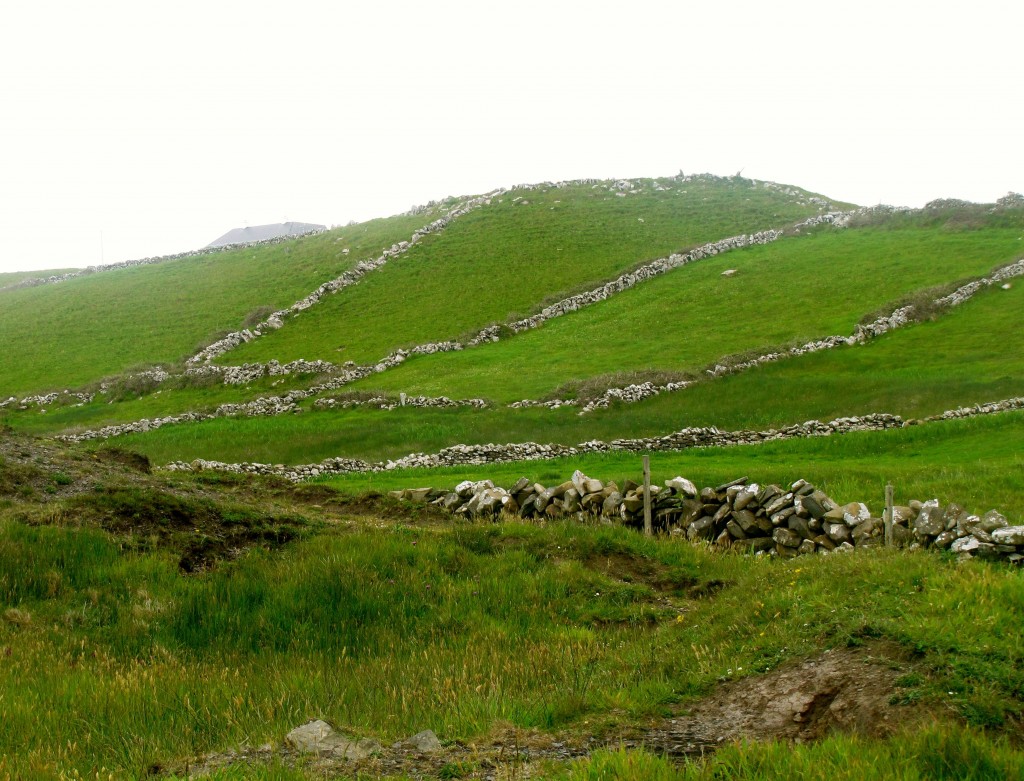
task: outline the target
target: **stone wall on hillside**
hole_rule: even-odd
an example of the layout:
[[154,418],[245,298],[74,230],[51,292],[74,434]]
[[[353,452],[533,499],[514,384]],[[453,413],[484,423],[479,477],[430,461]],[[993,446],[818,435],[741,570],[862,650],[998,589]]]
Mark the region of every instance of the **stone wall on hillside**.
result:
[[[304,299],[288,309],[277,311],[255,327],[232,333],[204,349],[188,360],[192,364],[208,362],[236,347],[281,326],[285,317],[296,314],[319,302],[325,294],[335,292],[356,282],[369,272],[383,265],[391,258],[403,253],[425,235],[443,230],[451,221],[480,207],[490,205],[492,200],[513,192],[566,187],[591,183],[591,187],[601,187],[602,183],[591,180],[576,180],[567,182],[517,185],[511,188],[495,190],[487,194],[463,201],[446,215],[414,233],[410,240],[401,242],[384,251],[377,259],[360,263],[355,269],[323,285]],[[604,187],[621,195],[642,192],[643,188],[626,179]],[[798,191],[788,192],[801,204],[827,210],[831,205],[826,201],[815,198],[806,201]],[[802,225],[810,225],[848,219],[836,213],[808,218]],[[677,177],[675,181],[683,182],[696,180],[721,181],[736,180],[732,177],[718,177],[708,174]],[[552,312],[531,324],[526,321],[512,325],[513,331],[537,326],[543,320],[575,309],[567,308],[556,313]],[[692,259],[683,260],[678,256],[674,255],[647,265],[653,267],[668,262],[685,263]],[[491,338],[480,335],[466,346],[473,346]],[[707,254],[714,254],[725,250],[712,247]],[[666,190],[663,186],[655,184],[655,190]],[[520,196],[512,200],[527,204]],[[560,302],[570,308],[572,303]],[[663,273],[666,267],[653,273]],[[749,180],[755,188],[757,181]]]
[[231,333],[203,349],[187,360],[189,364],[207,363],[240,345],[258,338],[267,332],[282,327],[286,318],[301,313],[317,303],[327,294],[334,293],[356,283],[367,274],[383,266],[390,260],[405,253],[425,236],[443,231],[452,221],[482,206],[489,205],[492,198],[502,195],[505,190],[496,190],[485,195],[465,200],[456,206],[448,213],[414,232],[408,241],[401,241],[384,250],[377,258],[359,262],[355,267],[336,278],[324,283],[311,293],[285,309],[276,311],[254,327]]
[[484,409],[489,406],[485,400],[477,398],[455,400],[445,396],[436,397],[416,396],[408,396],[403,393],[397,397],[384,395],[374,396],[365,399],[355,398],[345,398],[339,399],[330,397],[318,399],[313,403],[315,409],[347,409],[359,407],[370,407],[389,411],[405,407],[414,408],[465,408]]
[[[677,477],[650,488],[651,529],[741,552],[790,558],[800,555],[846,552],[883,545],[887,527],[882,512],[872,512],[864,502],[839,503],[803,478],[788,485],[761,485],[743,477],[721,485],[700,489],[687,478]],[[506,490],[488,480],[463,482],[450,491],[421,488],[391,492],[396,499],[434,504],[460,517],[490,520],[508,516],[526,519],[594,519],[641,528],[645,526],[645,490],[633,480],[620,485],[593,479],[577,470],[568,481],[547,487],[524,477]],[[913,548],[950,549],[962,557],[1001,558],[1018,565],[1024,560],[1024,526],[1010,526],[1003,514],[992,509],[979,518],[953,502],[942,506],[936,498],[922,502],[915,500],[892,508],[891,544]]]
[[[761,431],[722,431],[713,427],[691,427],[660,437],[613,440],[609,442],[594,440],[571,446],[557,444],[519,443],[467,445],[455,445],[431,454],[414,453],[399,459],[373,463],[351,458],[330,458],[319,463],[293,466],[252,463],[228,463],[200,459],[190,462],[173,461],[164,468],[172,470],[197,470],[207,469],[240,473],[276,475],[295,481],[350,472],[377,472],[398,469],[474,465],[550,459],[611,451],[660,452],[706,447],[722,447],[818,436],[828,436],[859,431],[876,431],[958,418],[996,414],[1024,409],[1024,396],[951,410],[919,420],[906,421],[899,416],[882,413],[840,418],[825,423],[814,420],[781,428]],[[74,441],[96,437],[81,434],[63,436],[58,438]],[[144,421],[148,427],[155,427],[153,421]]]
[[[349,361],[340,372],[336,365],[326,361],[301,359],[282,365],[277,362],[220,367],[209,362],[217,356],[283,325],[283,317],[303,311],[318,302],[328,292],[334,292],[356,281],[364,274],[386,263],[388,258],[405,251],[422,236],[443,228],[454,218],[491,203],[492,199],[513,191],[586,185],[605,188],[618,194],[643,193],[643,189],[627,179],[608,184],[589,179],[554,183],[524,184],[475,198],[456,207],[449,214],[414,233],[410,241],[394,245],[375,260],[358,264],[355,271],[326,283],[287,310],[279,310],[255,327],[230,334],[190,358],[184,372],[186,377],[203,377],[220,375],[226,384],[247,384],[268,374],[307,373],[337,373],[338,381],[330,389],[400,364],[409,355],[421,355],[458,350],[499,339],[503,326],[486,327],[465,345],[455,340],[422,344],[407,350],[397,350],[372,366],[357,367]],[[772,241],[782,235],[782,231],[772,230],[712,242],[687,253],[673,255],[655,260],[592,291],[571,297],[545,308],[542,312],[506,326],[514,333],[535,327],[548,319],[571,312],[633,286],[639,282],[698,259],[716,255],[731,249]],[[830,212],[808,218],[793,227],[799,233],[799,227],[827,223],[843,225],[849,220],[848,213]],[[129,376],[124,379],[144,379],[160,382],[171,376],[161,368]],[[734,180],[734,177],[718,177],[708,174],[685,176],[681,174],[672,181],[683,182],[698,180]],[[200,253],[196,252],[113,265],[108,268],[147,262],[157,262]],[[783,189],[787,193],[805,204],[799,191]],[[811,198],[819,209],[828,208],[829,203]],[[409,214],[420,213],[433,205],[421,209],[414,207]],[[763,187],[780,189],[772,183],[760,183]],[[654,190],[670,189],[655,182]],[[759,184],[756,180],[743,180],[755,187]],[[287,239],[279,238],[261,243],[274,243]]]
[[[888,315],[880,316],[870,323],[858,325],[851,336],[834,335],[815,340],[780,351],[771,351],[743,361],[719,363],[708,368],[705,373],[712,378],[745,371],[767,363],[842,346],[862,344],[872,339],[915,322],[915,307],[909,305],[898,308]],[[683,390],[695,383],[685,380],[659,385],[650,382],[609,389],[597,397],[581,403],[576,399],[539,401],[523,400],[509,406],[516,407],[545,406],[552,408],[571,405],[581,405],[580,415],[608,407],[614,402],[635,403],[662,393]],[[990,275],[963,285],[951,293],[934,300],[933,305],[942,310],[960,305],[985,288],[997,285],[1009,290],[1009,280],[1024,274],[1024,258],[997,269]]]

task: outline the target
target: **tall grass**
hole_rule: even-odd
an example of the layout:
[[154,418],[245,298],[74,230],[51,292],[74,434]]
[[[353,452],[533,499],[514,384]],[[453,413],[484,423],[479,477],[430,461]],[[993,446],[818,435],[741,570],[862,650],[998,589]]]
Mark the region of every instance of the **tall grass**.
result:
[[[522,524],[417,526],[348,523],[275,552],[255,550],[200,577],[181,577],[168,555],[124,551],[115,540],[87,528],[42,528],[0,521],[0,604],[8,618],[0,623],[0,739],[1,773],[24,779],[75,773],[129,778],[209,750],[280,740],[289,729],[315,717],[386,742],[431,727],[446,741],[484,735],[499,721],[541,730],[561,728],[609,737],[622,723],[642,724],[711,689],[719,681],[769,670],[785,660],[881,637],[917,653],[918,662],[892,662],[906,669],[902,698],[987,728],[1003,729],[1021,710],[1020,572],[979,562],[961,568],[930,554],[887,551],[785,562],[716,555],[672,539],[648,539],[622,528]],[[759,751],[728,753],[739,768],[764,766]],[[968,736],[965,747],[976,754],[985,745]],[[708,598],[707,582],[728,584]]]
[[570,768],[549,770],[550,778],[568,781],[705,781],[728,778],[738,781],[758,781],[829,778],[838,781],[940,781],[997,781],[1024,776],[1024,757],[1003,740],[995,740],[981,732],[957,726],[935,725],[886,740],[870,739],[836,735],[814,744],[751,743],[725,746],[705,761],[690,761],[680,766],[644,751],[604,750]]

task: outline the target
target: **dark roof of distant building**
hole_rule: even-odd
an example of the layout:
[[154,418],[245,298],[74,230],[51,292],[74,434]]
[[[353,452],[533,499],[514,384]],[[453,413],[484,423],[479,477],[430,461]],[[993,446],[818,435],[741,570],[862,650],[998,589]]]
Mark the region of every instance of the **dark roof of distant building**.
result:
[[206,246],[212,248],[235,244],[241,244],[250,243],[288,236],[297,236],[327,229],[324,225],[299,222],[280,223],[254,226],[233,229]]

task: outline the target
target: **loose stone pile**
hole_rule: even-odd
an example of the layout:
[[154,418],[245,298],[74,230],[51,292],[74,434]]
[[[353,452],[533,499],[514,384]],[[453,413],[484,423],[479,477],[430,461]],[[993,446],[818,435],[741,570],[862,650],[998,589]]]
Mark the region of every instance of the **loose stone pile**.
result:
[[600,396],[586,403],[582,408],[579,414],[585,414],[598,409],[609,407],[612,402],[635,403],[664,392],[672,392],[684,389],[693,383],[683,381],[681,382],[671,382],[658,386],[651,382],[630,385],[622,388],[611,388],[607,390]]
[[[9,408],[25,410],[32,406],[45,407],[56,403],[67,404],[86,404],[93,400],[94,394],[75,392],[68,390],[57,392],[27,396],[20,399],[12,396],[0,402],[0,409]],[[47,411],[43,408],[42,412]]]
[[[271,360],[267,364],[257,363],[248,363],[237,366],[225,366],[221,371],[224,384],[247,384],[260,379],[267,375],[276,376],[295,374],[330,374],[338,369],[337,365],[327,361],[299,359],[282,365],[276,360]],[[195,369],[211,368],[216,372],[221,368],[211,365],[206,365]]]
[[[862,501],[841,505],[803,478],[786,487],[753,483],[745,477],[714,487],[699,489],[687,478],[675,477],[661,486],[650,486],[652,528],[730,550],[789,558],[800,555],[876,547],[884,543],[885,523],[881,513],[873,514]],[[459,483],[452,492],[423,488],[391,492],[396,499],[432,503],[467,518],[490,519],[512,515],[526,519],[599,518],[635,527],[644,526],[644,490],[639,484],[628,480],[621,486],[591,478],[577,470],[569,480],[549,488],[524,478],[505,490],[489,480]],[[893,506],[892,541],[895,545],[951,550],[965,557],[1004,558],[1015,565],[1024,560],[1024,526],[1011,526],[996,509],[976,517],[954,503],[943,506],[936,499]]]

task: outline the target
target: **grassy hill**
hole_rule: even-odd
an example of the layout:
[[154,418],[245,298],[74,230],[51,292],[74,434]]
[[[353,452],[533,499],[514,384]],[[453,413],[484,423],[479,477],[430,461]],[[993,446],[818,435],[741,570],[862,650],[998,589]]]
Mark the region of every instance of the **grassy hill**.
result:
[[78,270],[69,268],[67,269],[53,269],[33,271],[11,272],[0,272],[0,291],[1,291],[27,279],[42,278],[58,275]]
[[[863,315],[890,306],[919,290],[983,274],[1020,256],[1024,250],[1018,240],[1022,226],[965,231],[942,231],[919,228],[889,229],[827,229],[703,260],[513,338],[458,353],[412,357],[399,369],[361,381],[352,388],[469,398],[481,397],[503,402],[546,396],[562,385],[616,372],[697,372],[725,356],[806,341],[834,334],[850,335]],[[722,278],[725,269],[737,269],[735,277]]]
[[[862,344],[789,358],[632,404],[617,403],[583,416],[574,407],[510,409],[503,402],[528,397],[582,395],[646,376],[697,375],[714,360],[839,333],[909,300],[919,301],[1024,255],[1024,210],[947,204],[920,211],[863,213],[845,230],[824,226],[688,265],[529,332],[461,352],[418,358],[337,392],[355,397],[375,389],[491,398],[490,409],[316,409],[308,398],[298,414],[184,424],[79,447],[31,437],[242,401],[310,385],[313,376],[267,377],[242,386],[119,381],[89,404],[0,411],[0,779],[196,777],[219,779],[411,778],[692,779],[996,779],[1024,777],[1023,575],[1019,567],[926,550],[860,549],[854,554],[783,559],[732,555],[670,535],[647,538],[626,528],[574,522],[456,521],[436,508],[393,501],[380,492],[415,486],[450,487],[465,479],[562,481],[577,468],[604,481],[640,478],[640,455],[615,451],[570,459],[344,475],[305,484],[221,473],[152,471],[151,465],[184,458],[305,464],[341,454],[376,461],[463,443],[525,441],[572,443],[663,434],[687,426],[761,428],[876,411],[915,417],[1024,393],[1024,279],[985,289],[962,305]],[[223,356],[223,363],[304,357],[373,362],[398,347],[464,335],[601,283],[645,261],[728,235],[784,226],[819,211],[818,197],[794,188],[704,177],[519,189],[498,197],[268,335]],[[56,285],[2,292],[0,396],[84,384],[139,364],[174,363],[261,310],[284,307],[445,212],[443,204],[429,213],[378,220],[291,242],[91,275]],[[886,482],[895,483],[897,503],[935,498],[1024,523],[1024,410],[869,433],[652,454],[653,480],[685,475],[703,487],[739,478],[784,484],[806,477],[840,502],[863,500],[879,512]],[[299,756],[284,736],[312,718],[377,744],[374,755],[358,762]],[[403,739],[430,728],[442,741],[434,754],[404,748]],[[796,718],[773,719],[773,706],[801,698]]]
[[235,249],[165,262],[92,274],[59,283],[5,292],[0,314],[0,396],[80,386],[137,366],[179,362],[220,333],[240,328],[251,315],[291,305],[321,284],[355,265],[359,260],[377,256],[382,248],[409,237],[413,231],[433,219],[428,213],[377,220],[277,244]]
[[[757,353],[835,333],[850,334],[858,321],[913,298],[931,299],[941,290],[1020,256],[1024,211],[969,207],[866,216],[850,229],[816,228],[773,243],[699,261],[523,334],[462,352],[412,358],[405,365],[350,386],[357,393],[372,389],[491,399],[496,406],[487,410],[372,410],[313,411],[308,401],[305,416],[222,420],[171,427],[124,439],[159,461],[200,457],[222,460],[308,463],[339,454],[373,460],[438,450],[451,444],[535,440],[569,444],[589,439],[660,435],[690,424],[754,429],[881,410],[916,418],[959,406],[1021,394],[1020,287],[985,292],[958,309],[865,345],[795,358],[632,405],[619,405],[581,417],[573,410],[509,410],[502,404],[522,397],[570,396],[664,372],[693,374],[725,356],[744,352]],[[160,392],[127,397],[111,405],[103,395],[89,405],[7,415],[10,424],[28,432],[53,433],[213,407],[308,385],[311,377],[264,378],[246,387],[161,387]],[[438,267],[453,268],[468,235],[483,235],[473,220],[495,227],[497,216],[525,207],[494,203],[453,223],[447,231],[418,245]],[[331,313],[335,302],[370,296],[371,280],[392,272],[407,281],[415,264],[410,253],[258,341],[227,355],[236,358],[251,345],[272,349],[274,339],[312,328],[315,312]],[[588,208],[601,210],[642,203],[643,194],[620,198],[601,188],[576,187]],[[697,182],[723,200],[747,199],[732,180]],[[365,337],[385,347],[394,336],[389,320],[374,317]],[[441,316],[422,302],[408,301],[408,314],[429,326]],[[570,188],[553,188],[539,196],[571,203]],[[647,184],[647,195],[654,200],[683,197]],[[731,279],[720,276],[724,268],[738,269]],[[778,191],[757,188],[774,199]]]
[[308,411],[304,415],[239,420],[223,419],[125,436],[117,440],[146,453],[158,463],[174,460],[179,455],[229,462],[312,463],[341,454],[371,461],[398,458],[411,452],[432,452],[455,443],[534,441],[570,444],[596,439],[663,435],[686,426],[717,426],[727,429],[762,429],[816,419],[823,420],[882,411],[913,419],[933,415],[949,408],[1024,394],[1024,345],[1021,328],[1023,285],[1007,291],[997,290],[982,294],[936,321],[918,324],[864,344],[791,358],[632,404],[618,404],[582,417],[574,406],[557,409],[421,409],[412,407],[387,410],[364,408]]
[[636,180],[634,191],[622,191],[607,183],[513,191],[456,221],[442,234],[422,243],[348,290],[329,298],[286,327],[223,356],[221,363],[316,358],[338,362],[374,363],[397,348],[464,337],[488,325],[537,310],[545,302],[598,285],[644,261],[737,234],[784,226],[820,211],[806,193],[754,186],[749,180],[695,179]]

